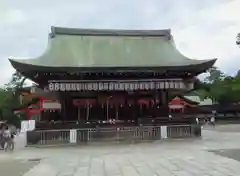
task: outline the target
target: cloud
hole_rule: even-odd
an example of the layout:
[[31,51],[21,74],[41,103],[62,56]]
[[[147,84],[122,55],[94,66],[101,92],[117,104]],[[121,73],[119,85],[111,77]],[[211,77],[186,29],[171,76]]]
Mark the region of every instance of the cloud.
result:
[[240,11],[237,9],[240,7],[239,0],[178,0],[130,0],[104,0],[100,1],[96,0],[53,0],[49,1],[45,0],[38,1],[26,0],[19,1],[15,0],[2,0],[0,3],[0,52],[1,66],[2,73],[0,77],[0,84],[5,83],[10,77],[13,70],[7,60],[8,56],[29,57],[33,58],[38,56],[44,52],[47,42],[48,33],[51,26],[60,26],[84,28],[110,28],[133,29],[156,29],[171,28],[177,48],[185,55],[194,59],[219,58],[216,65],[229,74],[234,74],[240,65],[240,49],[235,44],[236,36],[240,28]]
[[[214,57],[218,57],[217,65],[222,69],[229,74],[235,73],[240,67],[240,59],[236,59],[240,57],[240,49],[236,44],[236,36],[239,31],[240,27],[240,12],[237,7],[240,7],[240,1],[234,0],[236,1],[225,1],[228,3],[219,4],[201,11],[197,17],[191,22],[186,27],[176,31],[177,42],[181,42],[179,44],[180,51],[181,50],[188,55],[194,56],[198,56],[201,58]],[[180,47],[183,46],[183,48]]]

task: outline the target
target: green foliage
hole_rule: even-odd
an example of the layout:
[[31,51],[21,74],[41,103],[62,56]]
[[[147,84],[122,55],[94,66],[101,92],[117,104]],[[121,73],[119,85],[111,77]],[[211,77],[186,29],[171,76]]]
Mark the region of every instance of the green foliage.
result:
[[0,92],[0,102],[1,116],[1,120],[6,120],[8,123],[13,124],[17,126],[21,125],[20,124],[19,118],[13,113],[13,108],[19,106],[19,101],[16,96],[15,97],[11,89],[1,89]]
[[1,120],[6,120],[8,123],[16,125],[18,128],[20,125],[20,118],[13,113],[13,109],[19,106],[20,105],[19,96],[17,93],[16,95],[14,90],[23,86],[25,79],[19,72],[15,72],[12,76],[12,77],[9,83],[5,84],[5,87],[1,89],[0,90],[0,116]]
[[205,80],[208,84],[209,83],[214,84],[215,82],[222,81],[225,77],[224,73],[220,71],[217,67],[213,67],[208,70],[208,75]]
[[224,75],[218,68],[214,67],[210,69],[209,68],[208,75],[204,82],[199,81],[195,84],[195,88],[197,92],[201,92],[203,96],[212,98],[215,102],[217,102],[221,104],[238,103],[240,102],[240,71],[237,72],[236,76],[233,77]]

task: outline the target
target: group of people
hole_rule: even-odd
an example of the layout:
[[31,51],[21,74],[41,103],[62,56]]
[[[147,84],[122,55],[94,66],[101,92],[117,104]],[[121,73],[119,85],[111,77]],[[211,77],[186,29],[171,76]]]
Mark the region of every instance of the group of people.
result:
[[[215,117],[213,114],[210,118],[208,117],[207,116],[204,120],[204,124],[210,125],[209,124],[213,127],[215,126]],[[196,124],[200,124],[199,119],[197,116],[196,120]]]

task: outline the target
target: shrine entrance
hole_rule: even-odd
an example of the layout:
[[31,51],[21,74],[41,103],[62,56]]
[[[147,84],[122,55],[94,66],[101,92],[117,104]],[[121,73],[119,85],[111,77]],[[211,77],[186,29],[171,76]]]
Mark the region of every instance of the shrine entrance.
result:
[[[128,120],[135,121],[139,118],[157,117],[161,114],[164,115],[168,113],[168,111],[166,108],[163,112],[163,107],[167,106],[164,101],[161,96],[156,96],[156,94],[152,94],[148,92],[140,93],[132,93],[130,94],[126,92],[116,93],[108,94],[100,94],[99,96],[90,98],[75,98],[71,99],[71,109],[68,105],[67,112],[71,110],[71,113],[66,113],[69,115],[74,116],[74,120],[83,121],[90,121],[99,120],[106,121],[112,119],[123,121]],[[73,117],[70,119],[73,120]]]

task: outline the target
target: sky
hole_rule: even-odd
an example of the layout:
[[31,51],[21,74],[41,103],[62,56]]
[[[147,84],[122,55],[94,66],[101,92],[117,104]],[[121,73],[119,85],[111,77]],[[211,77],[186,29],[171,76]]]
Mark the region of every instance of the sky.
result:
[[234,75],[240,67],[240,49],[236,44],[236,37],[238,32],[240,32],[240,0],[100,0],[20,0],[0,0],[0,86],[8,82],[14,70],[11,66],[8,60],[9,57],[30,58],[34,58],[43,54],[47,45],[48,34],[51,26],[70,27],[76,28],[121,29],[171,29],[177,49],[186,56],[193,59],[207,59],[218,58],[216,65],[227,74]]

